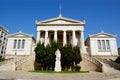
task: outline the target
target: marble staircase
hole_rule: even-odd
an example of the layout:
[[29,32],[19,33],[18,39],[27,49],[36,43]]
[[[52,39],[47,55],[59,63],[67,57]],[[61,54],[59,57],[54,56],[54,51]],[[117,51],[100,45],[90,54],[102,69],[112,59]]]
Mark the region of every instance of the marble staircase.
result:
[[35,61],[34,55],[31,55],[27,56],[23,56],[19,57],[21,56],[17,57],[17,56],[11,59],[8,59],[4,61],[0,62],[0,71],[9,71],[22,70],[33,70],[34,68],[34,59]]

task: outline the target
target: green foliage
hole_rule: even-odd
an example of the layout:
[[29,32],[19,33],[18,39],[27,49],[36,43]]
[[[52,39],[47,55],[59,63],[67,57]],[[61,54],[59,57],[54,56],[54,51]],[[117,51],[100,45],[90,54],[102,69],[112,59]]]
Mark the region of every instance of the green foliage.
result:
[[0,62],[5,60],[5,58],[0,58]]
[[53,42],[50,44],[46,45],[46,46],[45,48],[44,43],[39,42],[36,47],[35,49],[36,57],[35,55],[36,59],[36,63],[37,62],[41,64],[41,69],[43,70],[52,69],[53,70],[54,69],[55,57],[55,51],[56,51],[58,47],[58,43],[54,42]]
[[80,53],[80,48],[77,46],[73,47],[71,44],[63,46],[58,46],[60,45],[56,42],[54,41],[52,42],[45,47],[44,44],[44,43],[39,42],[36,47],[35,50],[36,56],[35,54],[36,60],[36,62],[41,64],[41,70],[54,70],[55,64],[55,52],[57,49],[58,48],[60,49],[61,55],[61,62],[62,70],[65,70],[66,71],[71,68],[73,72],[74,68],[74,65],[79,64],[77,63],[81,63],[79,62],[83,60],[82,59]]
[[81,53],[80,52],[80,48],[78,46],[74,46],[76,47],[73,47],[74,56],[74,60],[76,65],[82,61]]
[[116,63],[120,64],[120,55],[115,61]]
[[78,72],[80,71],[81,67],[77,65],[75,67],[75,71]]
[[69,45],[66,45],[60,48],[61,54],[62,55],[61,58],[62,69],[65,70],[67,70],[71,67],[72,70],[74,70],[74,65],[75,65],[81,62],[82,60],[80,52],[80,48],[77,46],[73,47],[71,44],[67,44]]
[[61,56],[61,62],[63,69],[64,70],[68,70],[69,67],[73,65],[73,59],[74,61],[73,57],[74,57],[72,49],[72,45],[66,45],[60,48]]
[[69,74],[73,73],[71,74],[76,73],[89,73],[89,71],[78,71],[80,72],[76,71],[65,71],[57,72],[49,70],[31,70],[28,72],[30,72],[43,73],[60,73],[65,74]]

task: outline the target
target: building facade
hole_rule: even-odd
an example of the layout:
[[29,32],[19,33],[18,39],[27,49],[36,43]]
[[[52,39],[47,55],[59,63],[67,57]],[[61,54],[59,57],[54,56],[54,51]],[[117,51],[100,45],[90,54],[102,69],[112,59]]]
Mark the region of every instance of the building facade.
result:
[[29,35],[24,33],[20,31],[20,32],[13,34],[8,35],[8,41],[6,51],[6,58],[11,57],[14,55],[29,55],[34,54],[34,50],[36,42],[35,37],[34,39],[33,35]]
[[0,58],[4,58],[5,56],[6,49],[7,41],[8,30],[7,30],[2,26],[0,26]]
[[87,52],[88,52],[90,56],[118,56],[118,53],[116,39],[116,35],[109,34],[102,31],[101,33],[90,35],[89,36],[86,41],[85,43],[86,43],[87,48]]
[[36,21],[37,31],[37,42],[40,42],[38,41],[44,42],[45,46],[51,42],[52,41],[56,41],[61,45],[72,44],[74,46],[78,45],[80,48],[82,52],[86,52],[84,41],[84,31],[85,21],[79,21],[63,17],[61,16],[63,15],[60,15],[56,18],[54,18],[42,21]]

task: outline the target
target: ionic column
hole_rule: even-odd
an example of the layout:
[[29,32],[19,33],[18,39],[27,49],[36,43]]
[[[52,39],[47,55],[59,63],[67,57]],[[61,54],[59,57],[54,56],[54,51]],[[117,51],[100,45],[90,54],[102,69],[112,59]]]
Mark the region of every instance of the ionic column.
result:
[[37,44],[40,40],[40,31],[37,31]]
[[46,46],[48,43],[48,31],[45,31],[45,40],[44,45]]
[[54,41],[58,42],[57,41],[57,31],[55,29],[54,34]]
[[63,31],[63,46],[66,45],[66,31]]
[[84,52],[86,52],[84,41],[84,31],[81,31],[80,42],[81,51]]
[[75,46],[75,31],[73,29],[72,34],[72,45]]

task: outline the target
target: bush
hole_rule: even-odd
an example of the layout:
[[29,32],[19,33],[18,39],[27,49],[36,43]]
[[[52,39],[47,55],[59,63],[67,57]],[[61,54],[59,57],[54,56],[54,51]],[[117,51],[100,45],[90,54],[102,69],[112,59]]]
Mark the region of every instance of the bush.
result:
[[80,71],[81,67],[77,65],[75,67],[75,71],[78,72]]
[[[41,70],[54,70],[55,65],[55,61],[56,55],[55,57],[55,52],[58,48],[60,49],[61,57],[61,62],[62,70],[65,70],[66,71],[71,68],[71,69],[73,72],[75,68],[73,67],[82,61],[82,58],[80,52],[80,48],[78,46],[74,46],[74,47],[70,44],[63,46],[61,46],[58,44],[59,43],[54,41],[49,44],[45,46],[44,47],[44,43],[39,42],[36,47],[35,50],[36,56],[35,54],[36,60],[37,61],[35,62],[40,63]],[[79,66],[80,67],[76,67],[77,72],[79,70],[80,70],[81,67]]]
[[0,62],[6,60],[4,58],[0,58]]
[[120,64],[120,55],[115,61],[116,63]]

